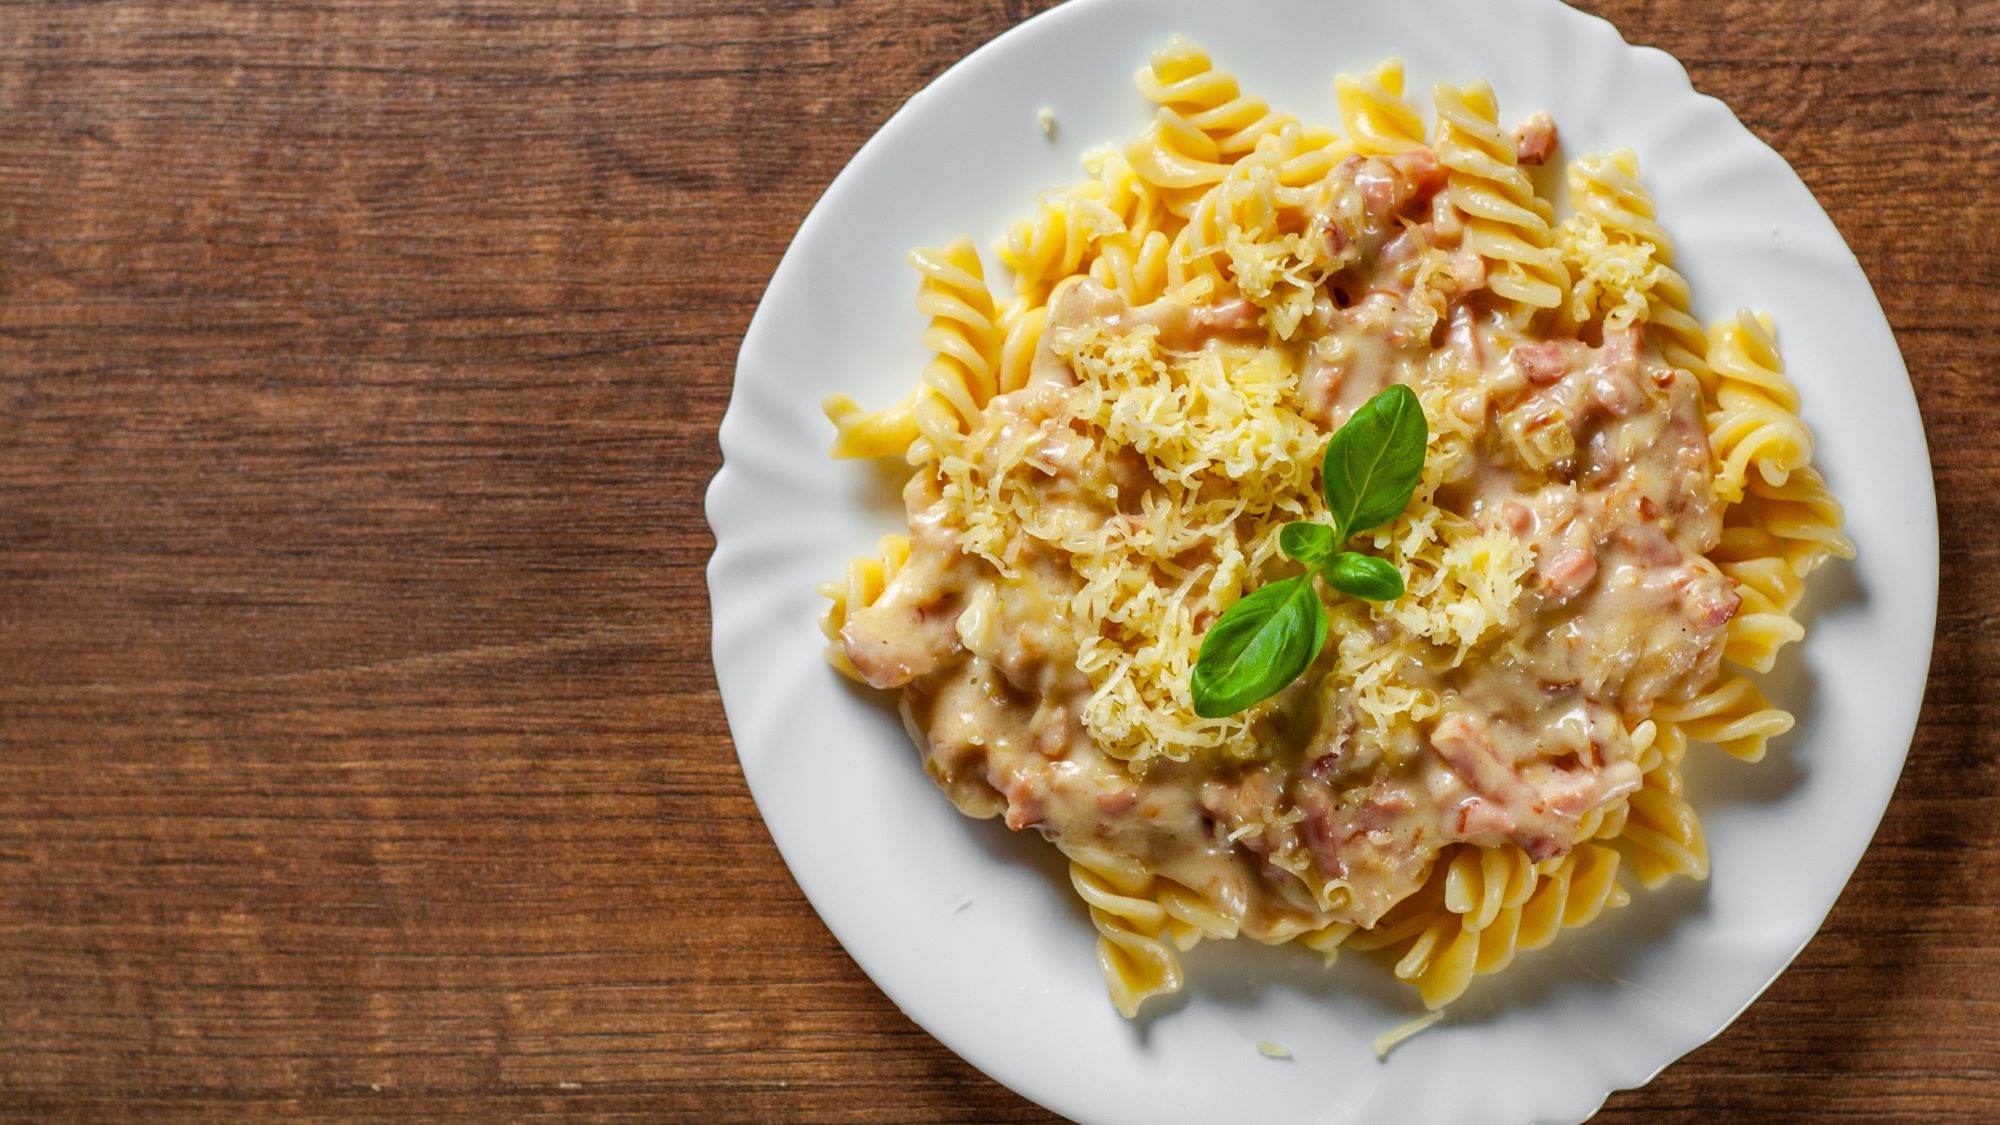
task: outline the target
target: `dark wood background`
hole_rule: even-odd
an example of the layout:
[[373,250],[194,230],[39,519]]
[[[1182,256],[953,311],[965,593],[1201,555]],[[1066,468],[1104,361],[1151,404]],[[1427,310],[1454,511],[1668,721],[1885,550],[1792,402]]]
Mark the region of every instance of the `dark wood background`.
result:
[[[899,1014],[835,945],[784,871],[741,781],[708,663],[702,501],[739,336],[796,223],[850,154],[910,94],[962,54],[1043,5],[1009,0],[842,3],[76,0],[0,6],[0,1108],[23,1118],[280,1114],[518,1118],[567,1112],[678,1121],[1044,1121],[1046,1115],[967,1067]],[[1802,959],[1720,1039],[1608,1107],[1603,1121],[2000,1121],[2000,774],[1995,707],[2000,295],[2000,3],[1927,0],[1606,0],[1585,5],[1675,55],[1798,168],[1853,245],[1896,329],[1930,425],[1943,524],[1943,602],[1925,717],[1894,805],[1845,896]]]

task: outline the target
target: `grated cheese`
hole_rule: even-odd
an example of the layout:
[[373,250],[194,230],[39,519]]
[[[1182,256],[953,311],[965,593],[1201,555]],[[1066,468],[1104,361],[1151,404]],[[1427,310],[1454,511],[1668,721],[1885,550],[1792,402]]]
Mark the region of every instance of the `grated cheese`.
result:
[[1373,1049],[1378,1060],[1384,1060],[1396,1047],[1441,1021],[1446,1013],[1442,1010],[1435,1010],[1388,1031],[1373,1041]]
[[1624,232],[1606,229],[1595,217],[1579,214],[1568,218],[1555,229],[1561,254],[1576,280],[1572,290],[1570,316],[1582,324],[1601,314],[1606,331],[1614,331],[1648,319],[1651,292],[1670,271],[1657,259],[1655,246]]
[[[1331,243],[1316,229],[1286,231],[1278,213],[1282,206],[1299,204],[1302,190],[1283,188],[1273,148],[1248,161],[1245,173],[1219,186],[1219,206],[1228,219],[1216,250],[1229,264],[1229,273],[1241,295],[1260,308],[1264,324],[1281,340],[1291,339],[1319,296],[1321,286],[1354,256],[1334,253]],[[1358,235],[1363,221],[1359,195],[1350,185],[1328,185],[1322,190],[1334,198],[1321,203],[1332,221],[1344,227],[1350,236]]]
[[[1158,325],[1093,321],[1050,329],[1047,344],[1075,375],[1049,423],[1030,426],[1018,412],[992,410],[961,453],[941,459],[941,499],[966,548],[1000,570],[1006,597],[1048,598],[1074,640],[1074,663],[1091,685],[1079,717],[1093,739],[1113,755],[1139,765],[1156,756],[1178,761],[1211,751],[1250,761],[1271,753],[1260,724],[1272,703],[1219,719],[1195,714],[1189,684],[1203,635],[1216,616],[1247,592],[1296,570],[1278,551],[1279,530],[1290,520],[1328,520],[1316,473],[1327,435],[1306,413],[1294,356],[1282,348],[1215,341],[1195,352],[1164,348]],[[1334,629],[1317,690],[1351,699],[1362,719],[1388,741],[1408,742],[1416,725],[1441,712],[1436,692],[1407,683],[1398,670],[1412,658],[1453,667],[1494,630],[1510,624],[1532,555],[1519,540],[1435,506],[1431,496],[1465,460],[1474,425],[1447,408],[1444,387],[1421,393],[1434,432],[1423,483],[1403,516],[1356,542],[1387,557],[1402,572],[1409,593],[1386,605],[1330,596]],[[1108,522],[1097,508],[1056,500],[1050,482],[1074,472],[1078,491],[1114,495],[1119,485],[1109,466],[1119,459],[1144,466],[1145,489]],[[977,591],[956,624],[967,650],[992,657],[1003,647],[993,587]],[[1055,547],[1069,562],[1067,575],[1029,574],[1018,563],[1033,542]]]

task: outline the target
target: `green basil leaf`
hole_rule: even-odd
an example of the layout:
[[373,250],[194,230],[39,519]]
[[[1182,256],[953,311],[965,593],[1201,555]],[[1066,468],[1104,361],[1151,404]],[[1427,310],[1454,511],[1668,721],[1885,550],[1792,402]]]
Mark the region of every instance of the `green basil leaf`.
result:
[[1335,589],[1352,596],[1372,601],[1390,601],[1402,596],[1406,589],[1399,571],[1390,563],[1382,558],[1353,552],[1341,552],[1322,570],[1322,577]]
[[1315,570],[1330,560],[1338,551],[1340,542],[1332,528],[1322,524],[1294,520],[1281,528],[1280,545],[1282,551],[1287,557]]
[[1218,618],[1204,636],[1190,684],[1196,714],[1213,719],[1233,714],[1277,693],[1303,673],[1317,657],[1327,637],[1327,619],[1310,572],[1264,586],[1235,603]]
[[1322,487],[1342,540],[1395,519],[1407,505],[1421,476],[1429,433],[1420,402],[1409,386],[1395,383],[1363,404],[1333,436],[1324,455]]

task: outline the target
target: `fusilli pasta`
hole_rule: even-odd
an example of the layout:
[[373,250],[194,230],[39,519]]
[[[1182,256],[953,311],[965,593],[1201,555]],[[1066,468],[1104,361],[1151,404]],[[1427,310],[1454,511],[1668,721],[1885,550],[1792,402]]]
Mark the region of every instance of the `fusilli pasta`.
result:
[[[1087,349],[1112,350],[1173,392],[1156,400],[1111,383],[1072,422],[1076,432],[1130,430],[1176,448],[1196,420],[1253,399],[1310,395],[1304,379],[1267,355],[1226,372],[1196,368],[1160,330],[1114,341],[1065,331],[1050,309],[1087,277],[1126,310],[1191,308],[1283,343],[1358,295],[1330,291],[1363,228],[1338,224],[1342,170],[1373,159],[1377,186],[1419,192],[1432,153],[1442,186],[1441,231],[1459,231],[1471,265],[1411,238],[1397,297],[1444,312],[1469,302],[1507,324],[1506,340],[1532,339],[1538,326],[1591,342],[1640,328],[1662,362],[1698,382],[1722,530],[1709,558],[1740,602],[1722,630],[1721,659],[1738,669],[1766,673],[1805,630],[1796,616],[1807,574],[1827,558],[1852,556],[1839,507],[1811,462],[1813,447],[1767,317],[1743,311],[1703,329],[1633,152],[1581,155],[1566,168],[1572,214],[1560,224],[1523,169],[1488,84],[1435,86],[1435,136],[1403,94],[1404,70],[1395,59],[1333,84],[1343,135],[1270,108],[1197,47],[1177,38],[1152,55],[1136,82],[1155,110],[1151,126],[1126,149],[1093,149],[1079,182],[1044,193],[996,247],[1016,295],[997,305],[970,239],[912,253],[932,359],[909,398],[873,413],[836,394],[825,401],[839,457],[903,456],[950,496],[1000,495],[1008,482],[981,476],[977,444],[1007,439],[979,427],[993,397],[1030,387],[1038,353],[1080,368]],[[1413,860],[1406,895],[1362,923],[1325,920],[1357,906],[1350,890],[1312,872],[1312,850],[1279,853],[1274,842],[1316,830],[1302,809],[1215,834],[1218,845],[1257,849],[1266,877],[1295,877],[1307,905],[1250,926],[1226,897],[1113,848],[1058,840],[1098,935],[1098,959],[1115,1006],[1130,1017],[1144,1000],[1181,987],[1180,953],[1205,938],[1297,942],[1332,962],[1341,948],[1385,952],[1431,1010],[1457,999],[1475,979],[1628,901],[1621,866],[1647,887],[1708,874],[1708,843],[1684,791],[1682,764],[1691,741],[1755,762],[1794,722],[1745,675],[1729,670],[1629,721],[1634,782],[1575,814],[1561,847],[1531,853],[1519,843],[1453,842]],[[1220,526],[1256,524],[1254,537],[1209,571],[1184,562],[1213,531],[1148,512],[1142,499],[1111,518],[1112,530],[1064,514],[1045,534],[1090,569],[1105,534],[1144,539],[1141,578],[1090,585],[1064,603],[1007,561],[1019,545],[988,526],[966,531],[967,547],[1012,583],[1004,597],[1036,598],[1102,625],[1070,654],[1094,690],[1082,712],[1131,696],[1148,716],[1177,706],[1172,691],[1142,696],[1129,677],[1142,615],[1164,615],[1188,626],[1200,596],[1239,596],[1277,556],[1278,522],[1315,511],[1224,506]],[[1429,595],[1458,583],[1457,618],[1407,606],[1344,613],[1330,658],[1353,663],[1350,710],[1408,733],[1446,710],[1439,692],[1391,684],[1400,655],[1368,653],[1389,624],[1433,643],[1454,669],[1481,635],[1480,604],[1518,601],[1534,560],[1461,515],[1432,508],[1383,528],[1372,543]],[[840,639],[849,619],[878,600],[911,559],[911,539],[895,534],[824,587],[829,661],[860,679]],[[1128,721],[1107,754],[1123,762],[1198,760],[1204,753],[1248,764],[1264,732],[1231,718],[1168,746],[1138,745],[1146,724]],[[1486,400],[1431,387],[1423,401],[1435,448],[1420,494],[1428,505],[1447,467],[1478,434]],[[1521,464],[1541,472],[1578,453],[1575,435],[1557,422],[1509,435]],[[1278,463],[1297,473],[1317,435],[1301,416],[1289,414]],[[1246,435],[1184,460],[1202,469],[1217,458],[1274,459]],[[1001,641],[959,624],[964,644],[997,663]],[[1042,449],[1018,445],[1007,457],[1056,476]],[[1192,504],[1194,468],[1182,468],[1165,493]],[[1331,349],[1312,354],[1329,370],[1351,359]]]

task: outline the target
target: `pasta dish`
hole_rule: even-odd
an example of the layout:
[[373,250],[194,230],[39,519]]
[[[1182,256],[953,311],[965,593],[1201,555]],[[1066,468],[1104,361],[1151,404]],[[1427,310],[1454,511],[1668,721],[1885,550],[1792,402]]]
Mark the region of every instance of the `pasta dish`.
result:
[[[1556,125],[1539,113],[1508,129],[1486,84],[1434,87],[1434,124],[1405,99],[1398,62],[1335,81],[1338,131],[1270,110],[1194,46],[1174,39],[1138,75],[1155,120],[1129,147],[1093,150],[1081,183],[1045,194],[997,248],[1013,293],[997,299],[970,240],[913,253],[932,360],[908,399],[878,411],[829,395],[837,457],[903,457],[908,528],[827,588],[829,658],[841,671],[899,696],[926,770],[963,812],[1039,832],[1063,852],[1100,936],[1098,958],[1119,1011],[1181,987],[1179,952],[1208,937],[1384,952],[1433,1010],[1515,958],[1629,900],[1626,887],[1707,875],[1707,849],[1680,777],[1691,742],[1754,761],[1793,721],[1749,680],[1805,631],[1793,615],[1807,574],[1827,557],[1852,555],[1765,317],[1746,311],[1703,326],[1630,150],[1578,156],[1561,169],[1570,212],[1562,219],[1530,174],[1557,151]],[[1257,696],[1217,707],[1200,682],[1253,595],[1283,582],[1305,600],[1297,661]],[[1371,526],[1334,503],[1333,451],[1397,394],[1418,410],[1407,483]],[[1300,567],[1299,525],[1340,542],[1373,584]]]

